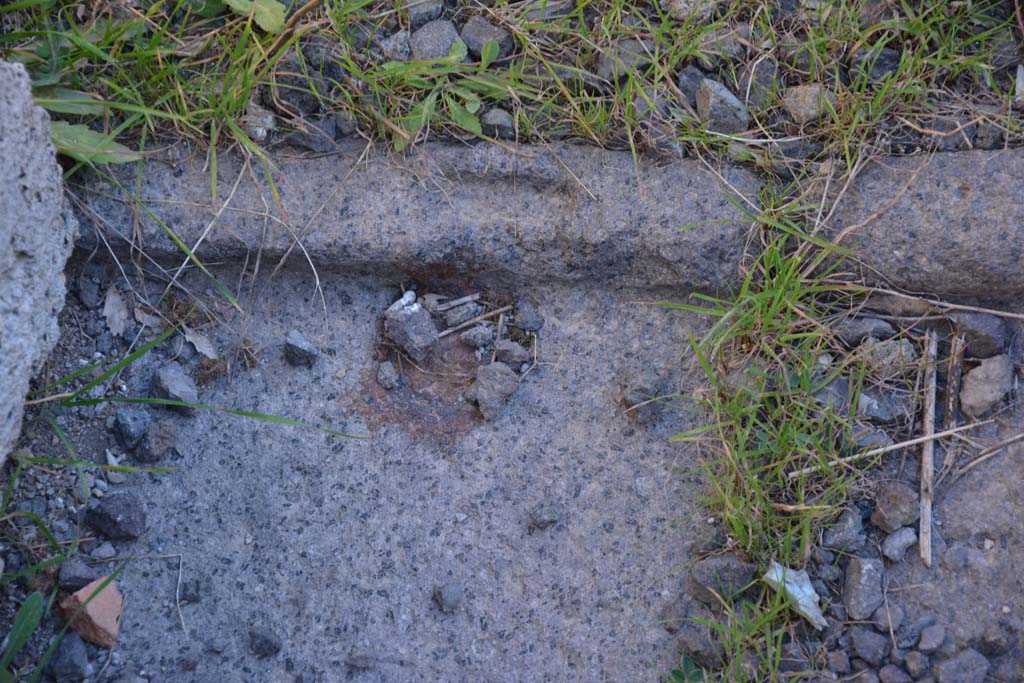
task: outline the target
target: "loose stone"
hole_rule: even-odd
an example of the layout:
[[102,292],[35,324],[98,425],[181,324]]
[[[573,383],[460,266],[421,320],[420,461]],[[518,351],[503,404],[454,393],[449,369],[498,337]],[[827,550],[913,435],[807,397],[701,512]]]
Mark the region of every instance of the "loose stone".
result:
[[[154,397],[186,403],[198,403],[198,392],[194,380],[186,374],[181,365],[171,362],[159,369],[154,375],[151,387]],[[196,412],[192,406],[171,406],[175,411],[188,415],[192,415]]]
[[843,596],[843,602],[850,617],[855,620],[868,620],[883,601],[882,582],[884,571],[881,560],[875,559],[854,557],[849,560],[847,565]]
[[294,366],[312,368],[320,354],[319,349],[300,332],[296,330],[292,330],[287,333],[284,349],[284,356],[288,363]]

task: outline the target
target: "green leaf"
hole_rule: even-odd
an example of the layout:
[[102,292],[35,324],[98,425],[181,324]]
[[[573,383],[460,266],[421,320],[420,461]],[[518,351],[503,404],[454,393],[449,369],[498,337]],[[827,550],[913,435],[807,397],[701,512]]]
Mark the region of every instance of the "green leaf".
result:
[[482,135],[482,130],[480,122],[476,115],[472,113],[465,107],[452,97],[446,95],[446,101],[448,112],[453,122],[460,127],[477,135]]
[[58,152],[85,163],[126,163],[139,160],[140,154],[114,141],[111,135],[105,135],[80,124],[70,124],[64,121],[53,120],[51,124],[52,140]]
[[94,95],[85,92],[62,87],[44,87],[35,89],[33,93],[35,104],[53,112],[80,115],[101,115],[105,108],[101,100]]
[[409,138],[396,134],[393,141],[396,151],[402,151],[416,136],[419,132],[432,118],[435,111],[439,91],[435,88],[425,99],[416,105],[403,117],[399,121],[399,126],[409,134]]
[[459,37],[451,47],[449,53],[449,60],[456,63],[464,60],[468,54],[468,50],[467,46],[463,40]]
[[194,14],[207,18],[215,17],[223,13],[227,6],[223,0],[186,0],[184,6]]
[[238,15],[247,17],[251,15],[258,26],[269,33],[278,34],[283,32],[285,28],[285,6],[276,0],[226,0],[227,5]]
[[481,50],[481,70],[487,69],[489,65],[493,63],[497,57],[499,52],[499,47],[496,40],[491,39],[486,42]]
[[465,88],[455,87],[454,91],[463,100],[463,104],[469,112],[475,114],[481,109],[482,104],[478,95],[472,91]]
[[16,613],[10,633],[7,647],[0,659],[0,671],[8,672],[10,663],[27,642],[36,628],[43,614],[45,608],[42,593],[34,592],[29,595]]

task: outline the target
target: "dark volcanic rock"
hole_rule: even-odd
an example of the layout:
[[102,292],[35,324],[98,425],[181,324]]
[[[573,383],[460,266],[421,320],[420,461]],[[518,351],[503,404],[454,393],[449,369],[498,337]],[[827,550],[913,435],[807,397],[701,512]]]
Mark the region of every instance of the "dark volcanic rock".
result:
[[880,665],[888,654],[891,646],[888,638],[870,628],[860,626],[856,626],[851,629],[850,636],[854,650],[861,659],[876,667]]
[[265,658],[273,656],[280,652],[283,646],[281,639],[272,631],[265,627],[254,627],[249,629],[249,647],[251,653],[260,658]]
[[115,432],[120,443],[127,449],[135,449],[141,442],[145,435],[150,422],[149,410],[142,406],[122,405],[115,410]]
[[824,531],[822,537],[822,546],[827,549],[845,552],[853,552],[859,550],[867,542],[860,513],[856,510],[847,508],[840,515],[834,524]]
[[58,585],[64,591],[74,593],[102,576],[100,572],[77,557],[72,557],[61,563],[58,578]]
[[294,366],[300,366],[311,368],[315,363],[320,354],[319,349],[300,332],[296,330],[292,330],[287,333],[284,348],[284,356],[288,363]]
[[113,540],[135,539],[141,536],[146,530],[146,518],[144,506],[142,500],[134,494],[125,492],[108,495],[90,508],[86,513],[85,520],[90,527]]
[[746,130],[749,124],[749,113],[741,101],[723,84],[706,78],[701,81],[696,94],[697,112],[700,118],[707,126],[709,130],[717,133],[734,134]]
[[470,396],[477,404],[485,419],[490,420],[497,418],[508,399],[515,391],[518,386],[519,376],[504,363],[496,362],[491,364],[480,367],[477,371],[476,381],[469,391]]
[[986,678],[990,665],[986,658],[974,649],[967,649],[950,659],[935,665],[934,670],[937,683],[983,683]]
[[868,620],[883,601],[882,582],[884,571],[881,560],[875,559],[852,557],[847,564],[843,596],[843,602],[849,615],[853,619],[863,621]]
[[967,312],[957,312],[950,315],[950,319],[954,322],[956,332],[963,335],[965,340],[965,355],[970,358],[984,359],[1003,353],[1007,346],[1010,334],[1009,328],[1005,320],[997,316],[985,313]]
[[901,527],[907,526],[916,522],[920,514],[920,505],[917,491],[909,485],[901,481],[883,481],[878,484],[875,495],[875,506],[871,516],[871,522],[887,533],[893,533]]
[[75,632],[67,632],[62,637],[47,666],[48,674],[58,683],[76,683],[85,679],[90,672],[87,648],[81,638]]

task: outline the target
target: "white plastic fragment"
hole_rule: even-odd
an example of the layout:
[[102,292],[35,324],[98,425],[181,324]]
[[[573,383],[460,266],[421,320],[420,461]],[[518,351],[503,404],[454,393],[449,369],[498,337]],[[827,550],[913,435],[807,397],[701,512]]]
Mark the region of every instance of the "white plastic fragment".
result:
[[808,620],[816,629],[821,630],[827,626],[827,622],[819,606],[820,598],[813,587],[806,571],[787,568],[773,561],[763,579],[769,586],[785,595],[796,612]]

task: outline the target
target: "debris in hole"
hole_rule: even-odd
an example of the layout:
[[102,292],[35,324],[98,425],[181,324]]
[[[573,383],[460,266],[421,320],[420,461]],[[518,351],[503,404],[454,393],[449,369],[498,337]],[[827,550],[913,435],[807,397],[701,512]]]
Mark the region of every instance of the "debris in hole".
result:
[[415,293],[409,290],[405,295],[389,307],[385,314],[385,332],[388,337],[411,357],[416,363],[422,363],[429,357],[438,340],[438,332],[429,312],[416,301]]
[[465,323],[479,316],[483,311],[483,307],[474,302],[469,302],[450,309],[445,314],[445,323],[448,328],[456,327]]
[[288,363],[294,366],[312,368],[320,354],[319,349],[300,332],[296,330],[292,330],[287,333],[284,349],[284,356]]
[[494,327],[490,323],[484,322],[470,328],[459,334],[459,338],[463,343],[472,348],[480,348],[489,346],[494,341],[495,335]]
[[531,358],[530,352],[521,345],[513,341],[505,339],[501,339],[494,343],[495,357],[497,361],[505,364],[514,369],[519,369],[522,365],[530,362]]
[[508,399],[515,391],[518,385],[519,379],[515,372],[502,362],[496,362],[478,368],[476,380],[467,392],[467,396],[476,402],[484,418],[490,421],[497,418]]
[[961,410],[970,417],[979,417],[997,404],[1011,390],[1013,378],[1013,364],[1007,355],[999,355],[983,360],[979,366],[966,373],[963,377],[960,395]]

